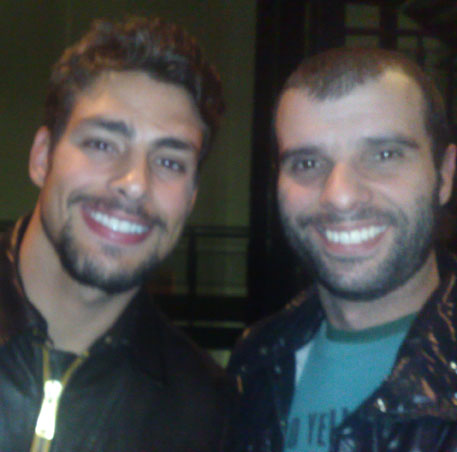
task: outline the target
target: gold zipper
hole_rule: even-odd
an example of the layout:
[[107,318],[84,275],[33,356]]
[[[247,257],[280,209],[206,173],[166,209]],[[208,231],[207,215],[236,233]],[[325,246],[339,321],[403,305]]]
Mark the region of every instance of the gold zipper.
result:
[[39,414],[35,428],[35,431],[31,447],[30,452],[49,452],[55,433],[55,429],[60,399],[63,392],[71,376],[87,357],[87,353],[77,357],[65,372],[60,380],[50,379],[50,365],[49,350],[45,345],[42,347],[43,359],[43,380],[44,384],[43,393],[43,398]]

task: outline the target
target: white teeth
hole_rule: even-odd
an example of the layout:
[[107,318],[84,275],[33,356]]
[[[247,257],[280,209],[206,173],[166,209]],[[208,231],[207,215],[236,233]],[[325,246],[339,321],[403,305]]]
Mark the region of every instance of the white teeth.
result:
[[340,243],[346,245],[350,245],[359,244],[372,239],[382,233],[386,228],[386,226],[371,226],[366,228],[356,229],[349,231],[334,231],[327,229],[325,230],[325,234],[328,241],[335,243]]
[[115,217],[110,216],[105,214],[98,211],[91,211],[90,215],[92,219],[106,227],[116,232],[119,232],[127,234],[141,234],[147,231],[148,228],[142,225],[125,220],[121,220]]

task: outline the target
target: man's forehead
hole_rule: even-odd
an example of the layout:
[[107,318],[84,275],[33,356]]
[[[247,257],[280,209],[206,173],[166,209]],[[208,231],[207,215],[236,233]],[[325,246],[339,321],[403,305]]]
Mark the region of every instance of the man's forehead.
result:
[[[176,98],[179,102],[193,111],[199,117],[198,109],[193,98],[188,90],[182,85],[162,80],[153,76],[145,71],[139,70],[124,70],[120,71],[112,70],[104,71],[95,77],[90,84],[77,94],[77,98],[87,96],[91,98],[99,96],[108,93],[115,97],[130,99],[135,92],[141,92],[147,95],[151,93],[164,94],[172,98]],[[142,101],[142,96],[138,100]]]
[[[409,76],[398,70],[388,70],[376,78],[370,79],[363,83],[357,85],[352,89],[344,94],[333,97],[318,98],[305,87],[291,87],[284,91],[279,100],[275,116],[275,126],[281,125],[284,120],[291,119],[294,115],[301,114],[304,120],[309,114],[324,112],[327,117],[336,116],[349,116],[354,113],[377,109],[379,114],[387,113],[392,110],[411,110],[423,116],[425,103],[423,94],[417,83]],[[416,115],[411,119],[416,119]]]

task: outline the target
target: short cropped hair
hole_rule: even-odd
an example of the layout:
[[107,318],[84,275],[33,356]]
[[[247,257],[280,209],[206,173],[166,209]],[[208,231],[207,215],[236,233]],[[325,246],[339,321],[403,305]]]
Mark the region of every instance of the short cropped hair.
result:
[[290,76],[282,89],[280,97],[287,90],[291,88],[297,88],[305,90],[307,94],[319,100],[336,99],[345,95],[358,86],[367,82],[378,78],[389,69],[400,71],[415,81],[423,95],[425,109],[424,114],[425,129],[432,141],[433,155],[435,166],[438,167],[451,138],[443,99],[435,85],[425,74],[419,66],[401,53],[388,50],[372,48],[335,48],[304,60]]
[[104,20],[95,21],[87,34],[78,42],[66,50],[53,68],[46,97],[44,125],[50,130],[52,147],[57,143],[63,132],[71,115],[77,95],[91,84],[103,71],[143,71],[154,79],[182,87],[190,94],[205,125],[205,130],[203,146],[199,157],[201,161],[208,151],[224,109],[221,80],[218,74],[205,58],[195,39],[182,29],[159,18],[131,17],[121,22],[115,22]]

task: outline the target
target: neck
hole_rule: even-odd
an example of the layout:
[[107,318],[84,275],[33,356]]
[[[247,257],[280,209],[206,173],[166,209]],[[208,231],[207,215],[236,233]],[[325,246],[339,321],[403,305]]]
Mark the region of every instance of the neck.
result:
[[30,301],[40,312],[48,323],[48,334],[55,348],[80,354],[85,351],[101,336],[111,327],[127,306],[137,291],[137,288],[117,294],[108,294],[100,289],[83,284],[71,277],[62,266],[59,258],[53,246],[48,239],[43,229],[39,215],[39,211],[35,209],[20,246],[19,255],[19,270],[26,295]]
[[374,300],[350,300],[339,297],[331,293],[324,287],[319,285],[318,288],[321,301],[328,320],[333,327],[347,331],[364,329],[384,324],[419,311],[439,284],[439,276],[435,252],[432,251],[422,266],[406,283],[387,294]]

